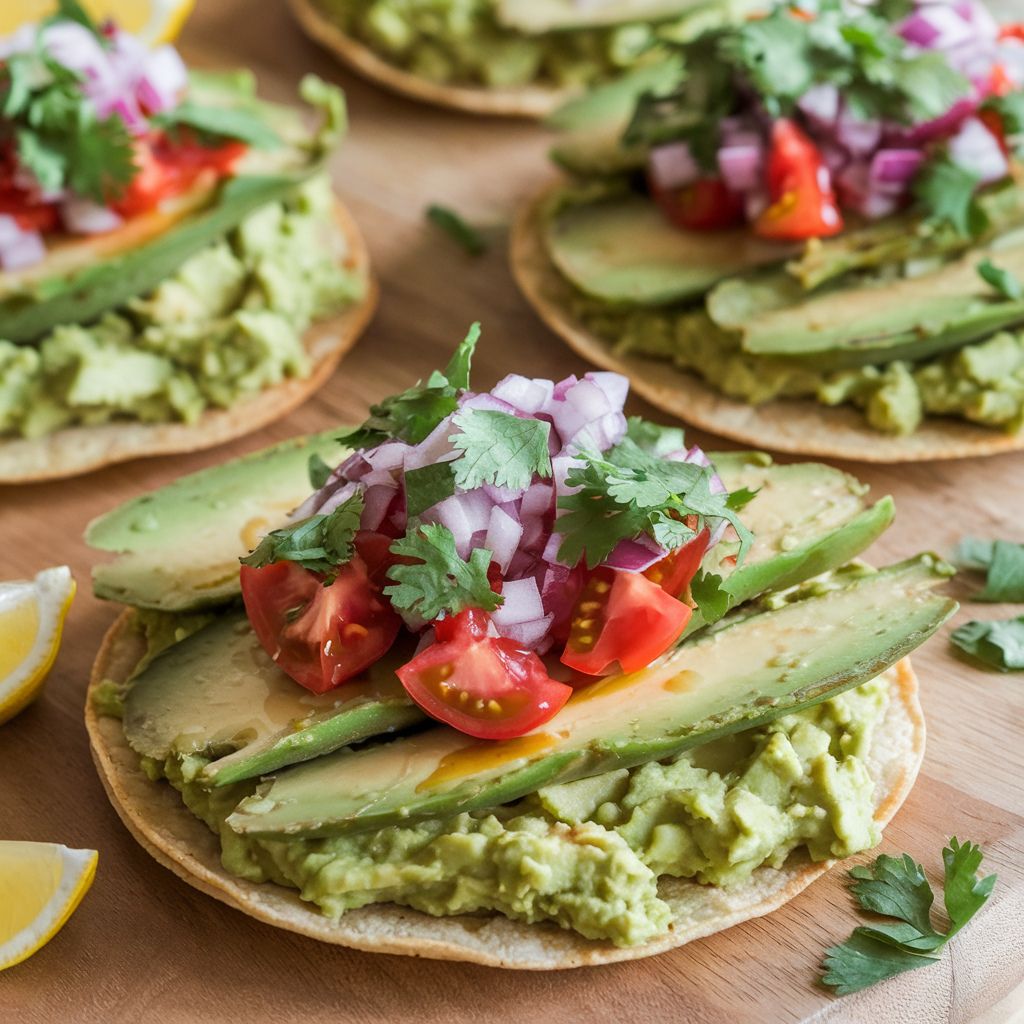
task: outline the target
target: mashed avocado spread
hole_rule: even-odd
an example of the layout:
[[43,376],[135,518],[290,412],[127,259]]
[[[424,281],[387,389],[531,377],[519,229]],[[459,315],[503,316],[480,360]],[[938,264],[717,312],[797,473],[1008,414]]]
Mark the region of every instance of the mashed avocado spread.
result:
[[480,84],[491,88],[507,88],[539,83],[560,87],[581,87],[602,81],[661,56],[655,26],[646,22],[630,22],[603,27],[580,28],[530,36],[500,23],[492,0],[315,0],[323,13],[343,31],[363,42],[387,60],[423,78],[442,83]]
[[399,903],[437,916],[491,910],[526,922],[553,921],[585,936],[627,946],[644,942],[667,930],[671,911],[658,892],[659,875],[725,886],[744,881],[760,865],[780,866],[792,850],[803,847],[814,861],[847,856],[877,844],[880,832],[873,819],[873,785],[864,760],[888,701],[888,684],[878,678],[815,707],[695,749],[670,760],[549,787],[510,806],[337,838],[269,840],[241,837],[223,823],[240,799],[253,791],[255,781],[208,791],[195,781],[207,759],[194,756],[169,759],[164,765],[144,758],[143,767],[153,780],[164,776],[181,792],[187,807],[220,836],[224,868],[241,878],[293,887],[329,917],[375,902]]
[[304,185],[290,201],[262,206],[228,236],[194,255],[155,290],[88,326],[61,325],[31,346],[0,340],[0,434],[37,437],[69,425],[103,423],[118,417],[148,422],[195,421],[207,407],[225,407],[291,377],[307,375],[311,367],[301,336],[312,321],[358,299],[362,282],[339,264],[344,255],[344,240],[333,226],[331,192],[326,178],[318,178]]
[[622,353],[631,352],[669,360],[682,370],[696,374],[727,396],[757,405],[778,398],[814,398],[826,405],[852,404],[862,410],[871,427],[890,434],[907,435],[918,429],[925,415],[955,416],[979,424],[1016,431],[1024,427],[1024,332],[1003,332],[944,355],[914,363],[898,361],[884,365],[829,372],[743,353],[734,337],[716,328],[705,314],[685,309],[617,310],[575,292],[569,304],[575,318]]

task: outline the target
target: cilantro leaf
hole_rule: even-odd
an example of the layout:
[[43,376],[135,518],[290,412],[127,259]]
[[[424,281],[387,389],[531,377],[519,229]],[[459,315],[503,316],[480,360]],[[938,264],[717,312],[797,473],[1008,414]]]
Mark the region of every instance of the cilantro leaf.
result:
[[426,211],[426,215],[429,220],[443,231],[467,252],[470,256],[480,256],[487,251],[488,246],[482,235],[470,225],[454,210],[437,204],[431,204]]
[[97,24],[81,4],[76,0],[58,0],[56,12],[47,19],[47,23],[53,23],[61,21],[70,21],[75,22],[88,30],[106,45],[106,40],[101,33]]
[[835,989],[838,995],[844,995],[858,991],[897,975],[938,961],[940,957],[917,954],[875,939],[856,929],[851,937],[841,944],[829,947],[825,952],[823,983]]
[[[572,567],[585,557],[589,569],[604,562],[619,542],[645,533],[672,550],[692,540],[709,519],[725,518],[734,528],[740,539],[739,558],[746,552],[752,538],[729,503],[728,494],[712,494],[713,468],[691,463],[667,461],[649,453],[628,437],[604,454],[584,450],[578,455],[583,464],[569,470],[566,483],[578,491],[560,498],[558,504],[563,513],[557,520],[557,532],[563,537],[558,559]],[[688,525],[686,517],[696,517]]]
[[364,503],[362,494],[357,492],[329,513],[315,515],[267,534],[252,553],[240,559],[243,565],[259,568],[281,561],[292,561],[313,572],[325,574],[325,586],[334,580],[337,568],[352,559],[354,537],[359,528]]
[[978,201],[976,193],[980,180],[975,174],[956,163],[945,153],[928,161],[916,175],[913,185],[913,192],[932,221],[938,223],[948,222],[963,237],[977,237],[989,227],[989,218]]
[[458,554],[453,534],[444,525],[431,523],[420,526],[392,545],[390,551],[400,557],[418,559],[414,564],[397,564],[390,570],[389,577],[397,582],[386,587],[384,592],[397,610],[415,613],[430,622],[443,614],[456,614],[467,608],[476,608],[491,612],[502,605],[503,599],[492,590],[487,574],[491,559],[491,552],[482,548],[473,549],[468,562]]
[[721,619],[731,608],[732,596],[723,585],[723,579],[720,575],[700,571],[690,583],[690,596],[699,609],[706,625]]
[[333,472],[333,468],[318,454],[314,452],[310,456],[307,465],[307,470],[311,487],[316,491],[320,490],[327,482]]
[[856,883],[850,889],[863,909],[896,919],[892,921],[857,927],[848,940],[825,950],[823,983],[834,988],[841,995],[857,991],[901,973],[937,962],[944,947],[987,901],[997,880],[994,874],[980,880],[976,875],[982,860],[981,848],[970,842],[961,844],[954,835],[942,853],[945,872],[943,898],[951,924],[947,933],[939,932],[933,926],[930,913],[934,895],[922,867],[906,854],[899,859],[882,854],[871,865],[854,867],[849,873]]
[[954,557],[959,564],[967,568],[985,570],[987,575],[985,588],[973,595],[973,600],[987,602],[1024,602],[1024,544],[1000,540],[988,541],[966,536],[960,543]]
[[1001,297],[1011,301],[1017,301],[1024,298],[1024,288],[1018,278],[1010,271],[995,265],[990,259],[986,258],[978,264],[976,269],[980,277],[997,291]]
[[407,516],[411,519],[418,516],[439,502],[453,495],[456,489],[455,473],[451,462],[432,463],[416,469],[404,471],[404,481]]
[[480,325],[475,322],[453,356],[445,372],[434,371],[428,380],[370,407],[370,415],[361,426],[340,436],[338,442],[357,449],[373,447],[391,439],[398,439],[410,444],[416,444],[423,440],[448,416],[458,409],[458,391],[468,389],[471,358],[480,334]]
[[1002,671],[1024,670],[1024,616],[1004,620],[982,621],[971,621],[961,626],[951,634],[951,642],[967,654],[985,664]]
[[944,904],[951,923],[947,938],[951,937],[963,927],[985,903],[993,890],[997,877],[994,873],[979,880],[977,876],[983,857],[980,847],[969,841],[962,844],[953,836],[948,847],[943,850],[943,859],[945,871],[944,892]]
[[449,438],[455,447],[464,454],[453,463],[455,482],[460,489],[472,490],[486,483],[501,487],[520,489],[528,487],[536,473],[545,478],[551,477],[552,468],[548,445],[551,424],[540,419],[518,417],[504,412],[478,409],[464,409],[454,416],[453,423],[460,430]]
[[684,431],[680,428],[653,423],[636,416],[628,417],[626,437],[647,453],[660,457],[686,448]]
[[281,138],[258,114],[243,107],[205,106],[187,98],[175,107],[151,118],[151,122],[172,132],[186,127],[197,133],[201,141],[217,142],[224,139],[235,139],[257,149],[269,150],[281,146]]

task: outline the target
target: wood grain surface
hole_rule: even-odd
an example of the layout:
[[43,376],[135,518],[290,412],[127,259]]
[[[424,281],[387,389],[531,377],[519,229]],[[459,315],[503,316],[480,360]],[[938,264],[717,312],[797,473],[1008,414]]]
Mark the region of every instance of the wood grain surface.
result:
[[[63,483],[0,489],[0,578],[24,577],[52,564],[70,563],[80,586],[56,667],[39,701],[0,731],[0,837],[52,841],[101,851],[96,883],[73,918],[51,943],[26,963],[0,974],[0,1020],[6,1024],[271,1021],[280,1024],[335,1022],[561,1021],[726,1024],[773,1022],[1004,1022],[1021,1013],[1024,994],[1024,677],[981,672],[950,655],[947,629],[916,657],[930,734],[923,772],[908,802],[887,830],[883,850],[911,852],[936,877],[941,846],[951,833],[980,842],[1000,879],[992,902],[955,942],[941,963],[841,1000],[814,984],[823,948],[847,935],[856,921],[840,870],[832,872],[778,913],[654,959],[566,973],[530,974],[359,953],[324,945],[264,926],[194,891],[150,860],[122,827],[91,767],[81,715],[87,672],[101,635],[118,611],[89,594],[90,553],[80,539],[87,521],[113,504],[185,473],[291,435],[361,418],[369,401],[402,387],[443,361],[473,318],[485,323],[475,380],[487,387],[511,369],[555,378],[582,368],[518,298],[503,259],[506,228],[515,206],[549,178],[544,131],[530,124],[480,120],[415,105],[380,92],[335,68],[292,24],[279,1],[202,0],[183,38],[183,50],[195,63],[252,66],[269,97],[287,100],[307,69],[338,80],[348,91],[353,130],[333,167],[336,183],[366,232],[383,286],[382,308],[369,332],[320,394],[285,421],[217,451],[133,463]],[[871,553],[876,562],[900,559],[926,547],[947,553],[964,532],[1024,540],[1024,454],[981,461],[894,467],[845,466],[871,484],[875,495],[896,495],[898,521]],[[450,204],[487,229],[494,243],[489,256],[472,261],[423,221],[424,206],[434,201]],[[956,620],[1002,614],[1000,607],[969,606]],[[972,581],[955,581],[956,596],[967,597]],[[715,440],[694,432],[692,439],[715,448]],[[657,415],[638,401],[630,411]]]

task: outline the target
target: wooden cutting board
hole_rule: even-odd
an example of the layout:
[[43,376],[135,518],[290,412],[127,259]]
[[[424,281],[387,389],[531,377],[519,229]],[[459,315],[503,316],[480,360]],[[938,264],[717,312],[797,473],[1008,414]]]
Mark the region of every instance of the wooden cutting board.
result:
[[[652,960],[565,973],[529,974],[352,952],[271,929],[200,894],[154,863],[123,829],[92,768],[81,718],[87,672],[101,635],[117,611],[89,595],[90,554],[79,539],[87,522],[113,504],[186,473],[291,435],[363,418],[367,404],[441,365],[474,318],[485,324],[475,379],[487,387],[512,369],[555,378],[582,368],[541,325],[515,292],[504,259],[505,228],[516,206],[551,175],[543,158],[548,140],[540,127],[449,114],[390,97],[342,72],[301,36],[279,3],[204,0],[182,40],[188,58],[205,64],[248,65],[271,98],[289,100],[303,71],[312,70],[345,84],[352,117],[351,137],[334,163],[334,178],[367,234],[383,286],[382,310],[364,340],[318,396],[282,423],[217,451],[134,463],[70,481],[0,490],[0,578],[25,577],[50,564],[69,563],[80,583],[62,651],[42,699],[0,731],[0,837],[60,842],[101,851],[96,884],[64,930],[34,958],[0,976],[0,1020],[11,1024],[262,1021],[284,1024],[335,1022],[561,1021],[728,1024],[805,1021],[856,1022],[1007,1021],[1024,1001],[1024,677],[981,672],[951,656],[945,630],[916,657],[930,733],[924,769],[911,798],[887,831],[883,850],[910,853],[936,875],[943,843],[951,834],[980,842],[1000,880],[993,900],[937,964],[842,1001],[814,984],[823,948],[847,936],[857,920],[837,869],[778,913]],[[898,522],[871,553],[877,562],[897,560],[927,547],[947,554],[963,532],[1024,540],[1024,454],[984,461],[896,467],[845,466],[898,503]],[[470,260],[423,220],[425,205],[448,203],[488,230],[494,245],[486,258]],[[1004,609],[974,606],[973,616],[1001,615]],[[658,417],[657,411],[633,401],[631,412]],[[965,598],[972,584],[958,581],[952,589]]]

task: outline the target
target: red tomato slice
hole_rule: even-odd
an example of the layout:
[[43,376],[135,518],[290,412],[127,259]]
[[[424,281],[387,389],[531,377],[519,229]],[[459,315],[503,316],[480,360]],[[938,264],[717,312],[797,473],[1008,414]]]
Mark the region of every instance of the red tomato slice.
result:
[[137,140],[135,153],[136,175],[110,207],[127,218],[153,210],[163,199],[180,194],[192,186],[203,173],[211,171],[220,177],[229,174],[246,149],[243,143],[229,142],[219,146],[206,147],[188,139],[172,142],[163,135]]
[[430,716],[473,737],[498,740],[518,737],[549,720],[561,709],[573,691],[571,687],[550,678],[541,659],[533,652],[522,649],[511,640],[487,635],[489,617],[483,611],[467,610],[457,615],[440,621],[435,625],[436,641],[399,669],[397,675],[411,698]]
[[1014,39],[1024,42],[1024,22],[1019,23],[1014,23],[1006,24],[1000,27],[998,39],[1002,40],[1009,39]]
[[568,667],[589,675],[603,674],[617,661],[623,672],[639,671],[655,660],[677,641],[692,613],[692,609],[642,574],[603,569],[594,573],[584,590],[575,611],[569,638],[561,659]]
[[777,240],[802,240],[835,235],[843,229],[843,222],[827,167],[818,149],[807,135],[791,120],[783,118],[774,121],[766,184],[772,204],[763,211],[754,223],[754,232],[762,237]]
[[249,620],[263,648],[291,678],[314,693],[321,693],[343,684],[377,661],[392,646],[402,622],[381,595],[379,585],[372,583],[363,560],[356,558],[342,568],[333,583],[326,587],[317,575],[291,562],[279,562],[258,569],[242,565],[240,577],[242,594]]
[[715,230],[734,226],[744,221],[744,202],[742,196],[728,189],[720,178],[702,178],[688,186],[676,189],[662,189],[651,183],[650,188],[653,197],[669,220],[681,228],[692,230]]
[[710,529],[705,527],[693,540],[673,551],[646,571],[643,575],[659,586],[672,597],[682,600],[706,553],[710,536]]

